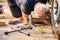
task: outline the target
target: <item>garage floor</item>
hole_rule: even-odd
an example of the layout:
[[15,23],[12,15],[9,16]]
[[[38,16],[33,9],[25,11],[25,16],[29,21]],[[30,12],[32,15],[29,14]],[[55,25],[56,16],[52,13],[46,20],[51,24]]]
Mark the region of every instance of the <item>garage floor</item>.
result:
[[[0,27],[0,40],[57,40],[56,37],[55,39],[50,26],[44,26],[44,27],[43,29],[44,33],[38,32],[37,28],[40,29],[40,27],[36,27],[31,30],[29,29],[21,31],[25,33],[27,33],[25,34],[19,32],[14,32],[7,35],[4,34],[4,32],[13,30],[9,28],[13,27],[11,26],[13,25],[6,25],[8,26],[4,26]],[[28,34],[28,33],[32,34],[29,36],[25,35],[27,34]],[[42,30],[41,28],[40,32]],[[14,24],[13,26],[15,26]]]

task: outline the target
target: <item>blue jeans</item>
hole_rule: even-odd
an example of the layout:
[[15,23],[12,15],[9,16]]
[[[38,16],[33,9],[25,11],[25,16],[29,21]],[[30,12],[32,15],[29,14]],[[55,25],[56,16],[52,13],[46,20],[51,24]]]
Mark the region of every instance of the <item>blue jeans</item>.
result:
[[13,17],[17,18],[22,16],[22,14],[20,8],[16,5],[15,0],[8,0],[9,7],[11,12],[13,16]]
[[29,15],[31,12],[32,10],[33,12],[35,3],[40,2],[37,0],[8,0],[8,3],[13,16],[17,18],[21,16],[22,16],[21,10],[22,11],[27,14]]

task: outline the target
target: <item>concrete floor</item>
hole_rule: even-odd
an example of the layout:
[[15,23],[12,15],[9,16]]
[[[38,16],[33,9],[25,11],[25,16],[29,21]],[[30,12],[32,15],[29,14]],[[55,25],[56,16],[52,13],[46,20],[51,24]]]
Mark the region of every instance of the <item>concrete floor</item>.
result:
[[[11,31],[10,27],[11,28],[12,27],[4,26],[2,27],[0,27],[0,40],[56,40],[58,39],[54,38],[54,34],[53,36],[52,31],[50,27],[46,27],[43,29],[45,33],[39,33],[36,28],[34,28],[31,30],[29,29],[21,31],[25,33],[27,33],[25,34],[23,34],[19,32],[15,32],[8,34],[10,35],[6,35],[3,33],[7,31]],[[29,36],[25,35],[28,34],[28,33],[32,34]]]

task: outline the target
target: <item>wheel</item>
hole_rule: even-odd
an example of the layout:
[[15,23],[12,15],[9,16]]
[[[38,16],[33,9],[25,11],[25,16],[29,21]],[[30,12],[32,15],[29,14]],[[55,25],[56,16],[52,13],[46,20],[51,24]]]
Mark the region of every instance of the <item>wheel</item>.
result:
[[3,33],[6,35],[8,35],[8,32]]

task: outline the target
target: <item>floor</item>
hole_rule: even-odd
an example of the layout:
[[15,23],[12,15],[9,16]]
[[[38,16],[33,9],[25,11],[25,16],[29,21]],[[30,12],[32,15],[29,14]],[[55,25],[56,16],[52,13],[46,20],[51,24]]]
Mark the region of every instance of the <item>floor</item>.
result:
[[[0,27],[0,40],[57,40],[56,38],[54,38],[54,34],[53,34],[50,26],[44,26],[44,28],[43,27],[36,27],[31,30],[30,29],[27,29],[27,30],[22,30],[22,32],[24,32],[25,34],[21,33],[17,31],[17,32],[10,33],[7,35],[4,34],[4,32],[6,32],[6,31],[12,31],[13,29],[10,29],[13,26],[15,28],[14,26],[16,25],[7,25],[7,26],[2,26],[2,27]],[[27,35],[28,33],[30,33],[30,36]],[[41,32],[43,29],[44,33]],[[39,28],[37,29],[37,28]],[[42,28],[42,29],[41,28]],[[39,29],[39,30],[38,30]],[[41,29],[41,30],[40,29]]]

